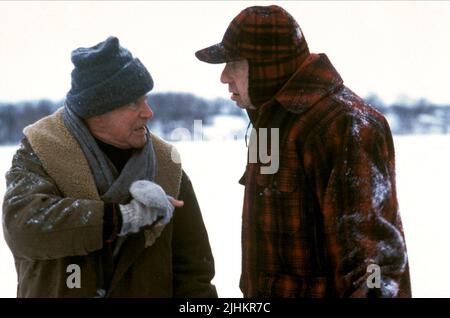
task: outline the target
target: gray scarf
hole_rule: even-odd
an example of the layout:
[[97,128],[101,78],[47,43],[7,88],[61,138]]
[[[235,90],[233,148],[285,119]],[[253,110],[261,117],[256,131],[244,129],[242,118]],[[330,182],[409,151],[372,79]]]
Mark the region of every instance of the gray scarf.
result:
[[65,104],[63,116],[65,124],[79,144],[84,153],[93,174],[95,182],[101,198],[104,202],[125,204],[129,202],[130,198],[129,188],[134,181],[141,180],[147,180],[154,181],[156,169],[156,159],[149,130],[147,133],[147,141],[144,147],[140,149],[134,149],[130,158],[119,175],[115,167],[103,152],[101,151],[89,130],[80,117],[79,117]]

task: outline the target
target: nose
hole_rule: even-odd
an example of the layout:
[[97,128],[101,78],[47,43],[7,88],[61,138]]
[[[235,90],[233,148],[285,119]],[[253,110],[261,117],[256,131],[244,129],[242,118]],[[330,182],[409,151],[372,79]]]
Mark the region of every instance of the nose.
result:
[[149,104],[146,98],[141,105],[141,110],[140,115],[141,117],[147,120],[149,120],[153,117],[153,113],[152,109]]
[[226,84],[232,83],[231,82],[232,80],[229,73],[229,67],[228,63],[227,63],[224,68],[221,74],[220,79],[221,83]]

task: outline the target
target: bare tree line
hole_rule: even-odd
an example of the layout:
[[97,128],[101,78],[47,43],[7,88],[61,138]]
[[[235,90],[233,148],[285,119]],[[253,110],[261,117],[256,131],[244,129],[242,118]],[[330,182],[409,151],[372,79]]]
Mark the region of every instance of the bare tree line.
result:
[[[169,139],[170,132],[181,127],[192,131],[194,120],[202,120],[202,124],[207,126],[212,124],[214,117],[218,115],[229,115],[247,117],[246,113],[234,105],[232,101],[221,98],[209,100],[187,93],[157,93],[149,95],[149,102],[155,114],[149,126],[164,138]],[[397,102],[386,106],[376,95],[372,94],[365,99],[387,117],[394,134],[438,133],[447,134],[450,129],[450,105],[438,105],[431,103],[424,99],[411,103]],[[23,136],[22,132],[23,128],[41,118],[50,114],[63,105],[63,101],[51,101],[47,99],[36,101],[27,101],[11,103],[0,103],[0,144],[17,144]]]

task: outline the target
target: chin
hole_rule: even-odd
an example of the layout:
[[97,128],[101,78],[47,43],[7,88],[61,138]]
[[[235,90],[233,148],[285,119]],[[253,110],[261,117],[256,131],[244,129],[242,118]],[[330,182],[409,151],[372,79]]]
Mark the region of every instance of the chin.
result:
[[132,148],[139,149],[145,146],[147,139],[146,135],[145,137],[138,140],[134,140],[130,143],[132,147]]
[[240,108],[245,109],[246,108],[241,101],[236,101],[236,106]]

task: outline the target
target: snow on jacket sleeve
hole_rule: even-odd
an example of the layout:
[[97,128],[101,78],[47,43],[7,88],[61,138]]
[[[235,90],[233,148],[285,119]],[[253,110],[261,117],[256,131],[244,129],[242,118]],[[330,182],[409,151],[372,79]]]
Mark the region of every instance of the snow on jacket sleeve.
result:
[[[317,195],[323,215],[324,228],[330,266],[333,270],[334,291],[335,297],[398,297],[403,284],[402,277],[408,269],[406,247],[397,204],[395,178],[394,151],[391,133],[386,121],[353,114],[334,121],[321,135],[317,134],[308,141],[305,162],[310,174],[310,180],[314,180]],[[376,270],[377,265],[381,274],[378,287],[375,276],[371,276]]]
[[54,182],[44,170],[39,159],[33,151],[27,140],[23,139],[21,146],[14,156],[12,166],[6,175],[7,190],[4,197],[3,208],[3,226],[5,239],[15,257],[33,260],[45,260],[61,258],[66,256],[85,255],[103,247],[102,233],[104,206],[102,201],[62,197],[62,195]]

